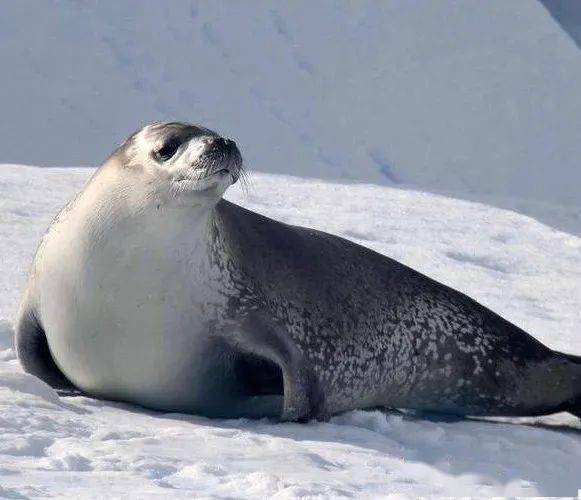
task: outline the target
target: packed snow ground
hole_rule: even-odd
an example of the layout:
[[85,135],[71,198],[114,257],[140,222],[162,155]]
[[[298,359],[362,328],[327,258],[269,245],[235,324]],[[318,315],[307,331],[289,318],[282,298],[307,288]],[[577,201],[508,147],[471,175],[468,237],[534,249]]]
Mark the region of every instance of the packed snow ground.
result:
[[[85,182],[93,170],[76,168],[61,169],[0,165],[0,497],[19,498],[51,495],[80,498],[155,497],[316,498],[457,495],[575,495],[581,486],[581,422],[571,415],[561,414],[545,418],[496,421],[447,421],[396,412],[358,411],[340,415],[325,423],[293,424],[243,420],[212,420],[186,415],[153,413],[133,406],[78,397],[61,399],[46,385],[21,371],[12,348],[12,326],[20,294],[36,244],[54,214]],[[246,192],[235,186],[227,195],[233,201],[280,220],[310,226],[344,236],[386,254],[467,293],[524,328],[551,347],[581,355],[581,239],[553,229],[522,215],[479,204],[414,191],[368,185],[350,185],[255,173]]]

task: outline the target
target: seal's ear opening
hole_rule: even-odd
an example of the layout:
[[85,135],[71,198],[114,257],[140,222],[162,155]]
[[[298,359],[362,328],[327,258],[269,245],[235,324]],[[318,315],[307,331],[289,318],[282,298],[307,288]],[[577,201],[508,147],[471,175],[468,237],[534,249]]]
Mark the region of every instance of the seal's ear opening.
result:
[[238,383],[246,395],[251,396],[260,396],[275,395],[284,396],[284,386],[283,373],[281,367],[271,360],[254,354],[240,352],[236,357],[234,368],[235,376]]

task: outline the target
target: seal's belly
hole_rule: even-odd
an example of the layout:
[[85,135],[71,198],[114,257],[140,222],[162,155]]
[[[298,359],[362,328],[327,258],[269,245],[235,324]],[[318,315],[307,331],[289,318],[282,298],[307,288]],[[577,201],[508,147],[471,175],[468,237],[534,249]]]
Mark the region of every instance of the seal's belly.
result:
[[209,392],[224,393],[230,390],[226,378],[228,359],[218,347],[219,339],[210,334],[211,325],[215,329],[216,319],[224,316],[224,296],[217,292],[209,274],[203,280],[195,272],[201,265],[176,255],[164,255],[160,249],[157,254],[166,258],[153,258],[150,254],[119,261],[112,255],[101,257],[117,264],[87,266],[73,276],[74,281],[65,275],[54,281],[60,288],[56,293],[44,295],[41,309],[43,326],[55,361],[64,374],[80,389],[97,396],[134,402],[145,406],[167,410],[196,411],[207,402]]
[[60,334],[51,336],[50,345],[56,362],[67,377],[82,390],[100,397],[130,401],[146,406],[168,410],[194,410],[197,405],[203,405],[210,389],[223,393],[228,391],[226,378],[228,358],[218,344],[201,325],[190,320],[186,326],[174,321],[146,321],[147,315],[143,315],[130,321],[115,322],[104,318],[97,322],[80,321],[72,328],[61,330]]

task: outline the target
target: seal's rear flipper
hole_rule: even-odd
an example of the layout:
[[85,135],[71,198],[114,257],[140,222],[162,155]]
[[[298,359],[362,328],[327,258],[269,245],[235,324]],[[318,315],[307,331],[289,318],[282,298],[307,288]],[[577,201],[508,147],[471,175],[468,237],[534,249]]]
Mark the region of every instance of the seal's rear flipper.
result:
[[566,411],[581,419],[581,396],[572,402],[571,406],[565,408],[565,412]]
[[575,376],[577,392],[576,396],[571,400],[561,409],[572,414],[581,419],[581,356],[577,356],[568,354],[560,353],[556,353],[560,356],[564,358],[571,363],[576,370],[576,376]]
[[60,391],[72,392],[77,390],[58,368],[53,358],[49,348],[45,333],[32,311],[24,311],[20,316],[16,328],[15,344],[18,358],[24,370],[29,373],[39,378],[52,387]]

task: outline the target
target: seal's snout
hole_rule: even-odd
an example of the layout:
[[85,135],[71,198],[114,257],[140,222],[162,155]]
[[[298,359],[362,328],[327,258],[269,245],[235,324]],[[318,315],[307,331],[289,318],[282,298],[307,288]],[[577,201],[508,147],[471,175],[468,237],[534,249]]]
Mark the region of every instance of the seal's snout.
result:
[[[236,182],[240,176],[242,165],[242,157],[234,140],[218,136],[203,138],[204,148],[202,156],[210,160],[209,164],[204,162],[203,166],[211,175],[217,173],[228,174],[232,176],[233,182]],[[202,166],[198,164],[198,169]]]

